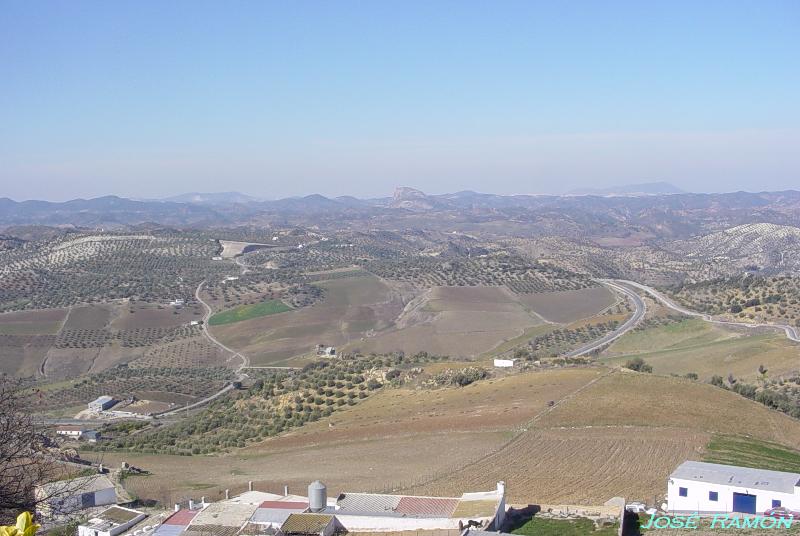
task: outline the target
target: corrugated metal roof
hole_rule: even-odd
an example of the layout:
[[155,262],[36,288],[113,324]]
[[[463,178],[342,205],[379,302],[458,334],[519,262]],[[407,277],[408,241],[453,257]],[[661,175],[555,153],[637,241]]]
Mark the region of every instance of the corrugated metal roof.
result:
[[325,514],[301,513],[292,513],[287,519],[281,527],[281,531],[286,534],[314,534],[322,532],[333,520],[333,516]]
[[283,524],[292,513],[300,513],[304,510],[277,509],[267,508],[258,508],[251,518],[250,522],[266,524],[268,523],[277,524]]
[[393,513],[395,509],[401,500],[401,496],[391,495],[352,493],[344,493],[338,496],[336,504],[337,510],[343,514],[380,514]]
[[794,493],[794,489],[800,479],[800,474],[709,463],[692,461],[685,461],[670,476],[670,478],[711,483],[715,484],[788,493]]
[[181,525],[162,525],[157,528],[153,534],[153,536],[180,536],[184,530],[185,526]]
[[450,517],[458,504],[458,500],[447,498],[441,498],[419,497],[405,496],[400,499],[395,511],[400,514],[414,516],[437,517]]

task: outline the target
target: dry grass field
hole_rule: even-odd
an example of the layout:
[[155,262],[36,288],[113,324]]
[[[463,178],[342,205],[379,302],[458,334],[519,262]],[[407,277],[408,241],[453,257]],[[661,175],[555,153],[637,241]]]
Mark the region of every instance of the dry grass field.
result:
[[559,323],[570,323],[596,314],[617,302],[617,297],[603,285],[576,290],[571,290],[543,293],[526,294],[520,295],[520,301],[549,321]]
[[800,422],[732,393],[708,385],[677,378],[634,373],[612,372],[537,419],[527,431],[493,454],[414,490],[423,493],[452,493],[459,489],[480,486],[501,479],[506,480],[512,501],[526,501],[598,504],[616,495],[649,500],[664,493],[666,478],[678,463],[688,458],[701,459],[708,442],[714,433],[750,436],[792,447],[800,438]]
[[[109,464],[124,460],[155,472],[153,477],[135,478],[130,481],[133,491],[144,497],[157,492],[165,496],[181,496],[203,482],[210,483],[203,493],[209,496],[219,496],[226,487],[240,486],[251,480],[259,482],[263,489],[281,489],[284,481],[299,488],[315,478],[323,478],[332,490],[380,490],[386,486],[407,485],[418,479],[454,469],[465,462],[487,454],[509,439],[511,430],[522,425],[547,407],[547,402],[566,396],[600,375],[601,369],[563,369],[522,375],[513,375],[460,388],[432,390],[387,389],[362,403],[294,431],[214,460],[220,462],[209,463],[208,457],[179,457],[107,453],[102,455]],[[155,490],[148,488],[157,480],[161,489]]]
[[412,488],[412,492],[436,495],[457,493],[462,489],[487,489],[500,479],[506,481],[511,501],[520,503],[579,504],[600,504],[615,496],[652,501],[654,495],[663,493],[667,476],[680,463],[688,458],[697,457],[711,437],[704,432],[687,430],[639,427],[534,428],[509,446],[477,463],[433,482]]
[[407,308],[397,322],[399,329],[389,330],[365,341],[352,345],[363,352],[374,352],[381,353],[397,351],[412,353],[423,351],[436,354],[463,357],[475,357],[490,350],[503,342],[517,338],[532,328],[542,324],[542,319],[523,305],[517,295],[502,287],[435,287],[429,290]]
[[715,374],[725,377],[730,373],[738,378],[751,379],[759,378],[758,367],[763,364],[773,377],[800,369],[800,350],[796,344],[777,334],[743,335],[694,318],[680,322],[629,333],[613,344],[603,355],[603,360],[611,364],[622,364],[634,357],[640,357],[653,367],[655,373],[683,375],[690,372],[697,373],[701,379],[708,379]]
[[800,423],[733,393],[685,379],[592,367],[555,369],[504,376],[465,387],[433,390],[387,389],[356,406],[286,434],[221,457],[181,457],[104,453],[106,464],[124,460],[154,472],[153,477],[136,477],[125,483],[139,496],[170,500],[191,495],[221,496],[225,488],[241,490],[248,480],[256,481],[258,489],[280,490],[284,482],[298,490],[316,477],[325,480],[334,491],[395,489],[428,494],[457,494],[466,490],[491,488],[497,480],[506,480],[511,502],[600,504],[613,496],[650,500],[664,492],[667,475],[684,459],[703,459],[710,439],[716,435],[749,437],[791,447],[800,441]]
[[246,354],[253,365],[260,365],[278,363],[313,350],[317,344],[340,346],[359,340],[372,330],[381,330],[389,326],[402,308],[402,302],[389,287],[373,276],[363,276],[314,283],[325,290],[325,297],[320,303],[296,310],[212,327],[213,334],[227,345]]
[[67,309],[45,309],[4,313],[0,314],[0,372],[16,376],[35,376],[47,353],[55,342],[55,336],[61,328],[67,316]]

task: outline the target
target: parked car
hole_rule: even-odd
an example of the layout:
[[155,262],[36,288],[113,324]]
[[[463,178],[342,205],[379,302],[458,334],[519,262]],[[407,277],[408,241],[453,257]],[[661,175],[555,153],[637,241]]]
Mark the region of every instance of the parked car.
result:
[[800,518],[800,512],[794,511],[784,507],[775,507],[777,508],[772,508],[765,511],[764,515],[767,516],[779,518],[792,518],[790,519]]

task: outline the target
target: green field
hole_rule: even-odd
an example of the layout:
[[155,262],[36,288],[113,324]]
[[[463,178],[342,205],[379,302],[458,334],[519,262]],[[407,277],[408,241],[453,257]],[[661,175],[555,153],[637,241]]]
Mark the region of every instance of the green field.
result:
[[660,350],[670,350],[694,347],[737,337],[734,333],[699,319],[687,319],[679,322],[641,330],[634,330],[617,340],[609,349],[609,354],[635,354]]
[[800,452],[775,443],[749,438],[718,435],[712,438],[707,447],[707,451],[702,460],[708,462],[759,468],[789,472],[800,472]]
[[601,536],[615,536],[619,529],[619,525],[596,530],[594,524],[591,520],[587,519],[566,520],[538,518],[534,517],[523,525],[512,530],[510,533],[527,536],[584,536],[588,535]]
[[209,319],[209,325],[223,325],[259,317],[290,311],[292,309],[279,300],[270,300],[256,304],[240,306],[214,315]]

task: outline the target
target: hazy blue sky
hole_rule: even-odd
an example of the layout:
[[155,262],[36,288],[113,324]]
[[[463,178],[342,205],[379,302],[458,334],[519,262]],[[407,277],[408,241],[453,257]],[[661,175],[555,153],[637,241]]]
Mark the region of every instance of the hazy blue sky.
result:
[[409,185],[434,193],[467,189],[503,193],[559,192],[578,187],[664,180],[694,191],[800,188],[800,1],[626,1],[395,1],[112,2],[3,0],[0,4],[0,197],[62,199],[110,194],[144,197],[170,195],[186,191],[239,191],[272,198],[316,192],[332,195],[386,196],[396,185]]

